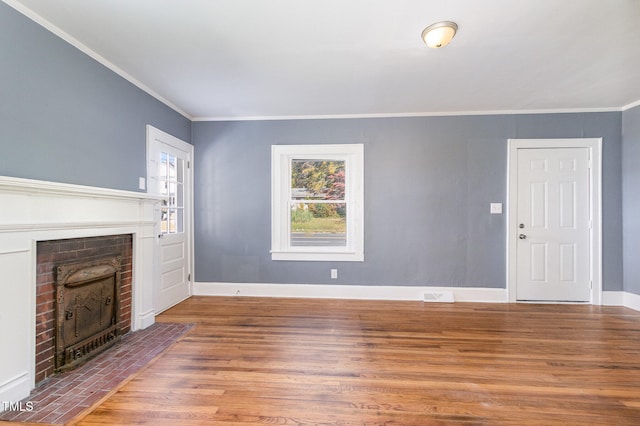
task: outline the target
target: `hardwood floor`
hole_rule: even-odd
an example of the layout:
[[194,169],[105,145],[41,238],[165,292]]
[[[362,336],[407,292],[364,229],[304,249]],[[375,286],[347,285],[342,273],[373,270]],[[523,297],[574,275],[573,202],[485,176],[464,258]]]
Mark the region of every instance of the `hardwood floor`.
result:
[[83,425],[128,424],[179,425],[217,424],[328,425],[527,424],[640,424],[640,313],[626,308],[571,305],[500,304],[436,304],[413,302],[194,297],[158,316],[157,321],[198,323],[194,329],[140,375],[129,382],[79,423]]

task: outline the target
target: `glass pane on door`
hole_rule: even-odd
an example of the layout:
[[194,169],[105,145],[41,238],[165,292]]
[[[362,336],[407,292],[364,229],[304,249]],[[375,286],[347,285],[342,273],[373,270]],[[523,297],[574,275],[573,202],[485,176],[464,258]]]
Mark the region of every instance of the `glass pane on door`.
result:
[[160,186],[160,193],[167,198],[163,201],[163,207],[161,211],[161,232],[165,234],[181,233],[184,232],[184,186],[185,160],[169,153],[161,152],[160,158],[158,178]]

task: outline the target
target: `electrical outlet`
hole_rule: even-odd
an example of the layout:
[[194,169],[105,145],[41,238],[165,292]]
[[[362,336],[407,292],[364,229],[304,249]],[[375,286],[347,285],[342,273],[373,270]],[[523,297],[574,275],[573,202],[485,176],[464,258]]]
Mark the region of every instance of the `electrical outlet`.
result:
[[337,279],[338,277],[338,270],[336,269],[331,269],[331,279]]
[[490,213],[493,214],[502,214],[502,203],[491,203],[490,206]]

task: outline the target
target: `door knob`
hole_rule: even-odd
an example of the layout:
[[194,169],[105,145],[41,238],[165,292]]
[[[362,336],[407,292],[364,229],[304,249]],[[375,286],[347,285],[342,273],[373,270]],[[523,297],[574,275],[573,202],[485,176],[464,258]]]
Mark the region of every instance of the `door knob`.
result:
[[519,239],[523,239],[522,240],[526,239],[526,235],[524,234],[519,234]]

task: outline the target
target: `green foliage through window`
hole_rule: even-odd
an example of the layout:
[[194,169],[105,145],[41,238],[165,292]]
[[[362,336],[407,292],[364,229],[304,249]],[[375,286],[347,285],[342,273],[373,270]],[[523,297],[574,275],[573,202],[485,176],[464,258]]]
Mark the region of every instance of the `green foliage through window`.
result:
[[345,161],[326,160],[294,159],[291,164],[291,245],[323,245],[327,244],[338,245],[346,244],[345,236],[346,232],[345,174]]
[[344,200],[345,194],[345,161],[317,160],[292,160],[291,188],[295,199],[312,199],[335,200]]

